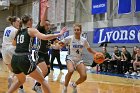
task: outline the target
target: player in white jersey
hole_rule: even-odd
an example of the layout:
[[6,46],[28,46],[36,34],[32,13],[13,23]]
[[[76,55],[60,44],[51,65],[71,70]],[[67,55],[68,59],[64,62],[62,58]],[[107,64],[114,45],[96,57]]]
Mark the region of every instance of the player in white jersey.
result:
[[[15,48],[16,47],[12,45],[12,41],[13,41],[19,28],[20,28],[20,18],[19,18],[15,16],[9,16],[7,19],[8,23],[9,21],[11,25],[5,28],[3,36],[2,49],[3,62],[7,65],[10,71],[12,71],[11,64],[12,55],[13,55]],[[8,87],[10,87],[10,84],[11,86],[13,76],[10,76],[8,79],[8,84],[9,82]],[[24,93],[23,86],[20,86],[18,93]]]
[[12,53],[13,55],[15,48],[12,44],[12,40],[13,41],[18,30],[20,26],[20,19],[18,17],[12,16],[14,17],[8,17],[7,19],[11,24],[11,26],[5,28],[3,36],[2,49],[3,60],[5,64],[9,67],[10,70],[12,70],[11,67],[10,63],[11,64]]
[[67,93],[67,87],[69,83],[71,77],[74,71],[74,70],[78,70],[76,71],[80,74],[80,78],[75,82],[71,83],[71,85],[73,88],[73,93],[77,93],[77,88],[76,88],[78,84],[80,84],[85,81],[87,77],[86,70],[82,57],[83,52],[83,48],[86,48],[90,54],[91,53],[93,55],[97,52],[95,51],[94,51],[91,49],[89,44],[87,40],[81,36],[82,28],[83,27],[79,24],[75,24],[74,27],[74,35],[69,36],[65,38],[60,42],[58,43],[62,46],[67,45],[69,46],[68,56],[67,54],[66,61],[68,72],[65,77],[64,89],[63,89],[62,93]]

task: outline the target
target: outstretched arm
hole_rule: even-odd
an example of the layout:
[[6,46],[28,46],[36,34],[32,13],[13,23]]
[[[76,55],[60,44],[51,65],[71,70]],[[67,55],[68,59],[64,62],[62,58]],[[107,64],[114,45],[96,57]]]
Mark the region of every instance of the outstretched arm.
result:
[[40,26],[44,26],[45,25],[45,21],[47,17],[48,13],[49,4],[48,6],[48,0],[45,1],[40,3],[44,3],[45,5],[44,4],[45,9],[42,17],[41,18]]
[[36,29],[32,28],[28,28],[28,32],[31,37],[36,37],[43,40],[50,40],[58,37],[62,35],[67,31],[66,27],[65,27],[59,32],[61,33],[55,34],[48,34],[46,35],[41,33]]

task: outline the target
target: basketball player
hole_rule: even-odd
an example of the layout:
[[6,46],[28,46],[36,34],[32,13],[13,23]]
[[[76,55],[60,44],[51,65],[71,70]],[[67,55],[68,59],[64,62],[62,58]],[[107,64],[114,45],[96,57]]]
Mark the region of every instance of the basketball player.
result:
[[[49,75],[50,71],[50,60],[49,60],[50,58],[48,53],[50,46],[50,42],[52,41],[48,40],[41,40],[41,43],[40,48],[38,52],[38,58],[39,56],[37,64],[41,70],[44,77],[44,78]],[[50,25],[50,21],[45,19],[47,18],[47,12],[49,7],[48,4],[47,0],[45,1],[47,2],[43,2],[47,4],[44,6],[45,8],[45,10],[40,22],[39,23],[37,27],[37,29],[38,29],[40,33],[47,34],[52,34],[52,31],[50,30],[51,26]],[[41,84],[38,82],[36,82],[33,88],[33,90],[37,92],[38,93],[42,93],[41,88]]]
[[32,61],[31,56],[31,51],[33,42],[32,41],[33,37],[36,37],[40,39],[47,40],[55,38],[62,35],[65,31],[66,33],[66,28],[63,28],[60,33],[56,34],[54,34],[46,35],[41,33],[36,29],[32,28],[32,18],[30,16],[26,15],[25,14],[22,18],[23,27],[22,28],[16,35],[15,40],[13,43],[13,45],[16,45],[15,53],[12,58],[11,65],[12,68],[14,73],[15,73],[18,80],[13,83],[9,89],[7,93],[12,93],[21,85],[25,82],[26,76],[27,75],[31,76],[33,78],[38,81],[39,81],[42,86],[42,88],[44,92],[45,93],[51,93],[49,86],[45,80],[41,73],[34,62]]
[[62,46],[67,45],[69,46],[68,56],[67,54],[66,61],[68,72],[65,77],[64,89],[63,89],[62,93],[67,93],[67,87],[71,78],[72,74],[73,74],[74,70],[78,70],[76,71],[80,74],[80,78],[75,82],[72,82],[71,85],[73,88],[73,93],[77,93],[77,85],[78,85],[85,81],[87,77],[86,70],[82,57],[83,51],[82,51],[84,47],[88,50],[88,52],[92,54],[93,56],[96,52],[97,51],[93,51],[90,47],[89,43],[88,42],[85,38],[81,37],[82,30],[82,26],[79,24],[75,24],[74,27],[74,35],[69,36],[65,38],[60,42],[58,43]]
[[[9,21],[11,25],[5,28],[3,36],[2,50],[2,54],[4,63],[8,66],[9,70],[12,71],[11,64],[12,55],[13,55],[15,48],[16,47],[12,45],[12,41],[13,41],[17,32],[20,27],[20,18],[19,18],[15,16],[9,16],[7,19],[8,23]],[[9,85],[8,83],[8,88],[9,88],[12,82],[12,78],[15,76],[13,75],[14,76],[9,76],[8,81]],[[18,89],[18,93],[24,93],[23,86],[20,86],[19,91]]]

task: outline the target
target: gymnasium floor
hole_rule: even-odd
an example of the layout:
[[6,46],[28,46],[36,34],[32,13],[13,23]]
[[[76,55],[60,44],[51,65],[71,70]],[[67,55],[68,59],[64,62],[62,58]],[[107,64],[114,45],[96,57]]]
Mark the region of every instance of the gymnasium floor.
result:
[[[80,85],[78,87],[78,93],[140,93],[140,79],[138,78],[129,78],[121,76],[122,77],[115,75],[113,76],[109,74],[105,75],[105,72],[104,74],[100,74],[92,73],[89,71],[87,71],[88,75],[88,77],[86,81]],[[53,93],[62,93],[63,84],[65,75],[67,72],[67,70],[66,69],[61,71],[61,73],[59,69],[55,68],[48,77],[45,78],[48,82],[51,88],[52,92]],[[6,93],[7,89],[7,80],[8,74],[9,72],[4,69],[4,67],[1,61],[0,62],[0,93]],[[25,85],[24,83],[24,88],[26,93],[36,93],[32,90],[32,86],[33,86],[35,81],[28,76],[27,77]],[[75,81],[78,77],[78,75],[76,71],[72,77],[71,81]],[[68,93],[72,93],[72,89],[69,85],[68,89]],[[15,93],[17,93],[16,91]]]

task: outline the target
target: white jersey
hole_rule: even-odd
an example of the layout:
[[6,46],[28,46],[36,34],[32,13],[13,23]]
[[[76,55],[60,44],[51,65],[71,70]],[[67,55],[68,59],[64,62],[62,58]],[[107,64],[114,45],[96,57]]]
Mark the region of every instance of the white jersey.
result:
[[81,40],[77,40],[74,36],[75,35],[70,35],[72,36],[69,36],[62,40],[62,42],[68,45],[69,46],[68,57],[74,61],[77,61],[82,60],[83,48],[89,48],[90,46],[87,40],[85,40],[87,39],[81,36],[80,39]]
[[12,45],[12,42],[15,37],[16,34],[18,30],[14,27],[12,26],[8,26],[10,27],[6,27],[4,31],[3,38],[2,48],[3,47],[4,47],[8,45]]
[[1,53],[2,51],[3,60],[5,64],[11,64],[11,62],[12,56],[16,47],[12,45],[12,41],[13,41],[18,30],[14,27],[12,26],[8,26],[10,27],[6,27],[4,31],[3,38],[2,48]]

